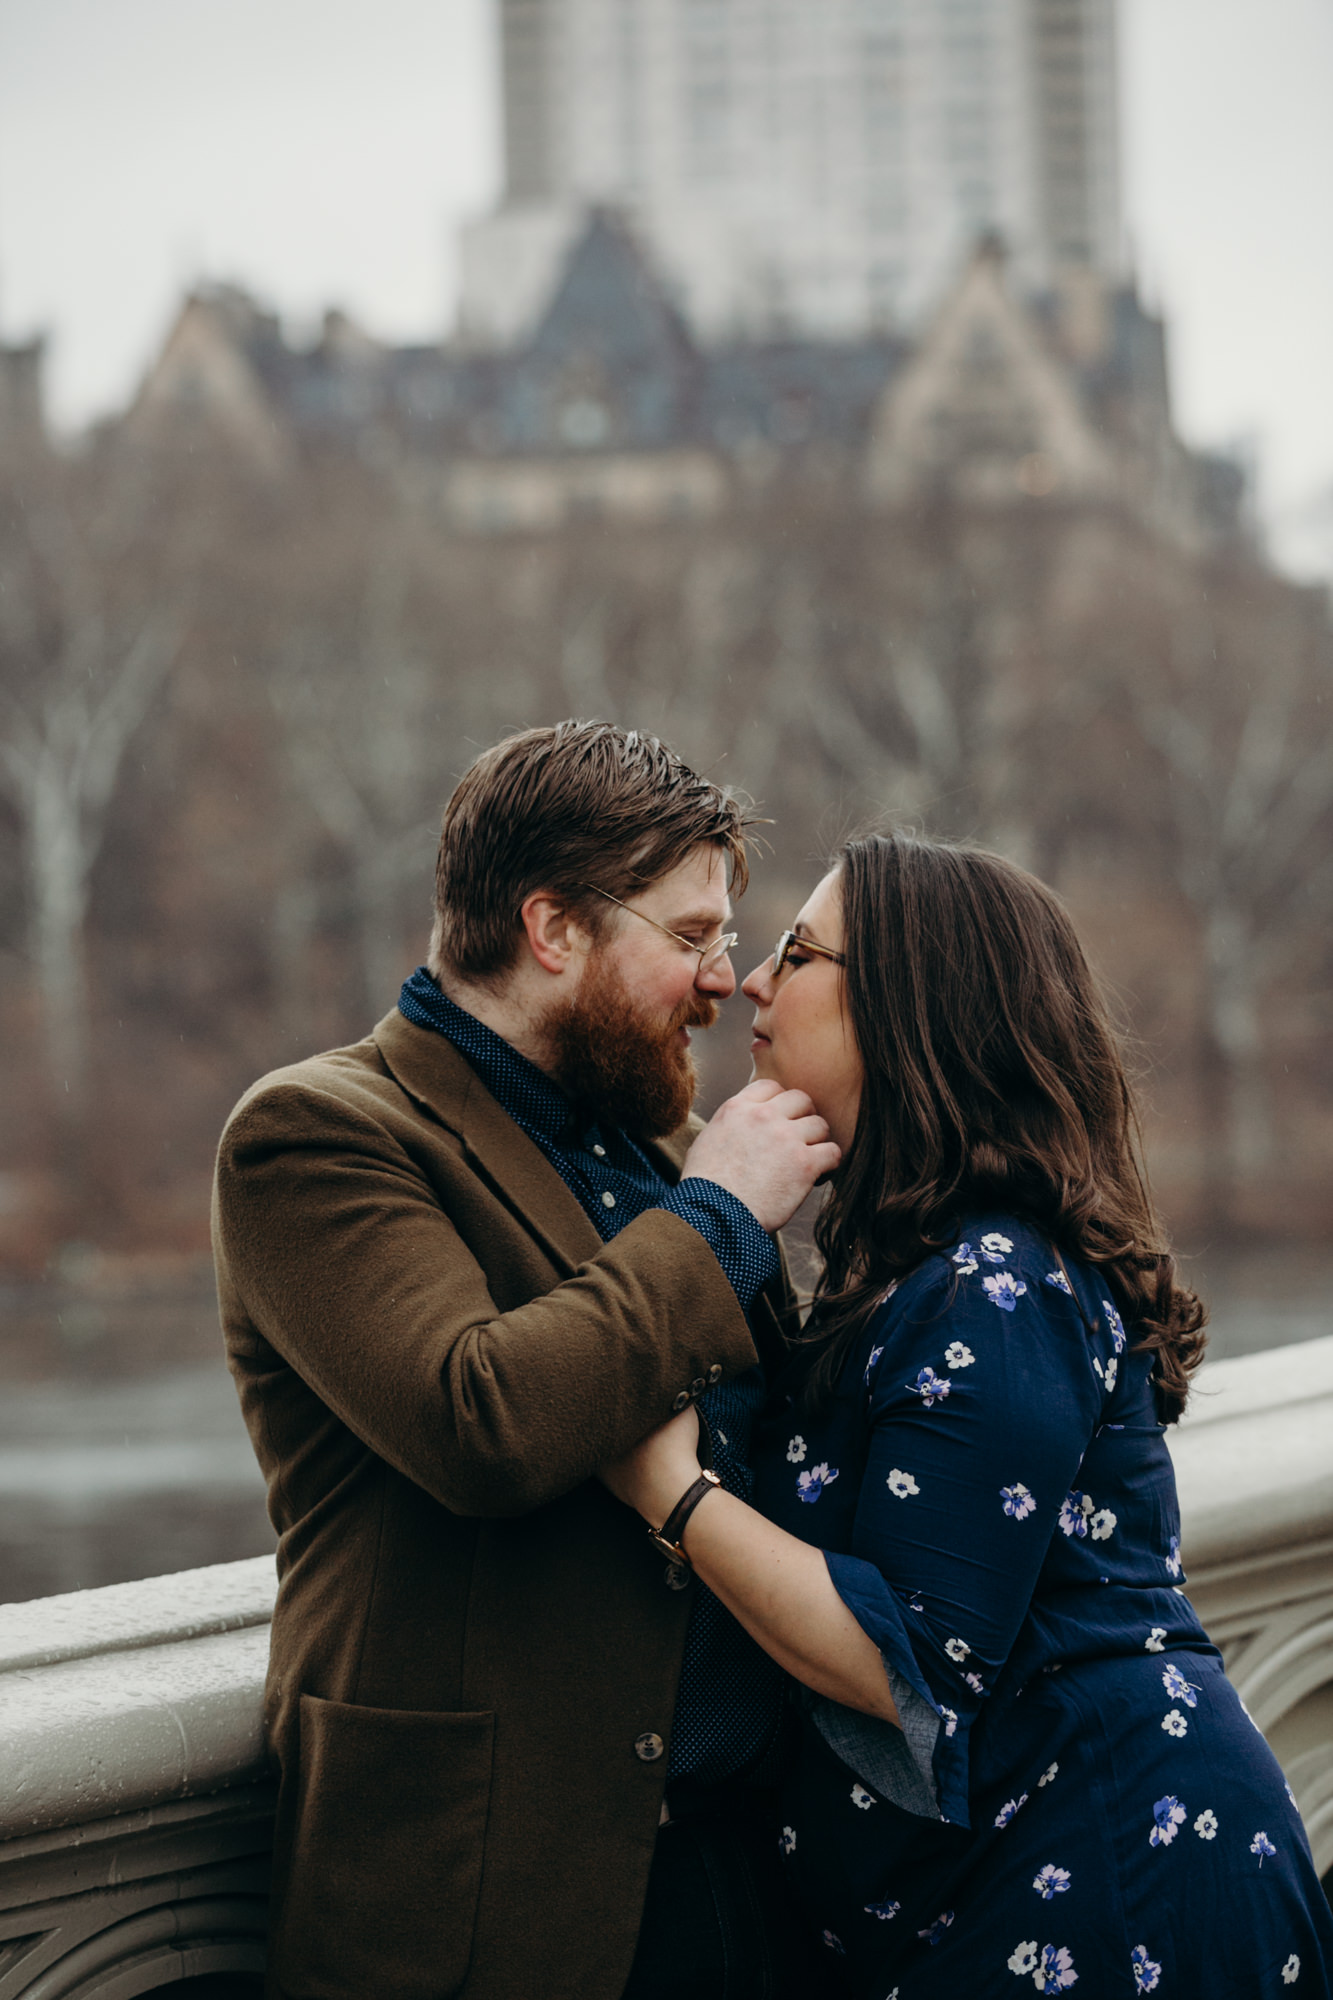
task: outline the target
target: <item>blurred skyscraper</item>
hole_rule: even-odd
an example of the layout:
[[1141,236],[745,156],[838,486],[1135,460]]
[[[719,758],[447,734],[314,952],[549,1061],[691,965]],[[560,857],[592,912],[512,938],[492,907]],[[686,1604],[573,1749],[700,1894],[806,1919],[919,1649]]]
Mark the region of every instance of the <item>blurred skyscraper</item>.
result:
[[466,233],[461,321],[465,336],[483,346],[521,339],[544,304],[559,261],[590,205],[613,205],[631,216],[699,335],[712,340],[792,331],[838,337],[913,326],[935,302],[979,236],[994,230],[1009,246],[1019,283],[1043,288],[1065,269],[1121,274],[1114,0],[501,0],[506,184],[500,209]]

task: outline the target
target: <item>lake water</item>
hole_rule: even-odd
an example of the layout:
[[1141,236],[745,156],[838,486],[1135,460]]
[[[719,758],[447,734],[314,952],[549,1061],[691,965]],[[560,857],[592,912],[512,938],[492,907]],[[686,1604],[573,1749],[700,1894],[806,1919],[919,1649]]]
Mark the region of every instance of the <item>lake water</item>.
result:
[[[241,1558],[273,1547],[260,1480],[222,1356],[207,1272],[194,1267],[165,1281],[114,1285],[72,1282],[0,1290],[0,1600],[18,1600]],[[1283,1248],[1201,1260],[1191,1271],[1213,1307],[1210,1353],[1216,1358],[1294,1344],[1333,1333],[1333,1251]]]

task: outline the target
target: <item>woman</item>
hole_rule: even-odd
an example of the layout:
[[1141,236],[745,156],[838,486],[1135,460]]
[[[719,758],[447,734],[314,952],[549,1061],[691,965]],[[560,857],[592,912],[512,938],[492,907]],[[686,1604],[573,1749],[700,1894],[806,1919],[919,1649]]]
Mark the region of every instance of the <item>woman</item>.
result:
[[1105,1006],[1060,904],[1037,880],[992,854],[879,835],[851,843],[744,992],[755,1002],[755,1075],[808,1091],[844,1154],[816,1232],[825,1261],[814,1312],[760,1450],[755,1509],[700,1481],[697,1417],[689,1410],[603,1476],[683,1555],[802,1688],[802,1740],[786,1786],[781,1841],[801,1896],[856,1993],[882,2000],[976,2000],[1019,1992],[1183,1996],[1329,1995],[1333,1929],[1290,1791],[1182,1592],[1178,1511],[1163,1426],[1179,1417],[1203,1344],[1203,1306],[1179,1281],[1136,1164],[1134,1110]]

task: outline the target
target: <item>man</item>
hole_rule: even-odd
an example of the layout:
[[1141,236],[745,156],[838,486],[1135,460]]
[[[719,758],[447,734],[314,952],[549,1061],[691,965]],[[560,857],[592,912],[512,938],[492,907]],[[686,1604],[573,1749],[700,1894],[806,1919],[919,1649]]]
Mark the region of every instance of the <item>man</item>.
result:
[[[228,1351],[281,1541],[266,1720],[280,1772],[269,1993],[287,2000],[611,2000],[740,1991],[733,1960],[769,1949],[781,1914],[745,1803],[772,1772],[783,1698],[776,1670],[680,1563],[664,1562],[637,1519],[596,1481],[597,1470],[693,1400],[718,1474],[744,1492],[746,1444],[787,1298],[772,1235],[839,1156],[804,1096],[755,1083],[699,1128],[689,1039],[732,991],[729,885],[745,888],[744,820],[738,804],[654,741],[601,724],[564,724],[511,738],[475,762],[444,814],[430,958],[368,1040],[268,1076],[241,1101],[221,1140],[214,1239]],[[747,1943],[730,1920],[759,1893],[775,1900]]]

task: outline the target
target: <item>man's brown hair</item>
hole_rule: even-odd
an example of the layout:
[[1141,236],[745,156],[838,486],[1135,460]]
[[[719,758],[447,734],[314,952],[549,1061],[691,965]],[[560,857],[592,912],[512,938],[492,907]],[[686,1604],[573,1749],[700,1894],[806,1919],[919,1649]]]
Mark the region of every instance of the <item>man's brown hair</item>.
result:
[[592,936],[601,934],[612,908],[597,891],[624,901],[674,868],[699,844],[713,844],[726,856],[733,893],[742,894],[749,878],[744,833],[749,822],[739,797],[692,772],[660,739],[602,722],[567,721],[514,734],[479,756],[459,783],[445,810],[437,864],[430,969],[483,983],[510,970],[519,952],[522,902],[538,888],[559,895]]

